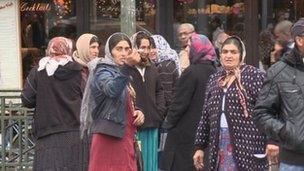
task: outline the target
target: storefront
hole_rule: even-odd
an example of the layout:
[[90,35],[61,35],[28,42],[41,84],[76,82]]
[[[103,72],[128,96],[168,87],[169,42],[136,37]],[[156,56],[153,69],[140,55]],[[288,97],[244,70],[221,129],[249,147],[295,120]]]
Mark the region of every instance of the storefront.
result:
[[[176,32],[179,24],[185,22],[192,23],[195,27],[197,32],[206,35],[212,40],[214,31],[219,27],[229,34],[234,34],[244,39],[247,46],[248,55],[246,59],[248,64],[258,65],[258,40],[259,32],[268,26],[277,22],[283,19],[288,19],[294,21],[304,16],[304,0],[204,0],[131,0],[127,1],[115,0],[4,0],[0,0],[0,21],[6,21],[7,23],[0,23],[0,50],[7,51],[6,40],[7,34],[2,29],[10,30],[10,36],[15,36],[10,43],[15,43],[17,47],[5,56],[0,54],[0,70],[3,82],[18,73],[20,76],[18,86],[12,86],[12,88],[20,88],[24,79],[32,67],[37,64],[40,58],[45,55],[45,51],[48,41],[55,36],[64,36],[76,40],[79,35],[86,32],[90,32],[97,35],[100,39],[101,43],[101,56],[103,55],[102,50],[106,40],[112,33],[117,32],[126,27],[129,22],[128,16],[133,16],[135,18],[134,27],[136,31],[142,30],[150,32],[152,34],[162,34],[174,48],[179,49],[177,36]],[[13,73],[8,73],[8,67],[14,67],[19,69],[20,71]],[[6,24],[14,22],[15,29],[14,33]],[[13,58],[17,61],[10,61],[11,64],[3,62],[8,58]],[[9,18],[4,18],[13,14],[17,15],[17,19]],[[4,87],[0,85],[0,89],[9,88],[8,84]],[[133,9],[131,3],[135,4]]]

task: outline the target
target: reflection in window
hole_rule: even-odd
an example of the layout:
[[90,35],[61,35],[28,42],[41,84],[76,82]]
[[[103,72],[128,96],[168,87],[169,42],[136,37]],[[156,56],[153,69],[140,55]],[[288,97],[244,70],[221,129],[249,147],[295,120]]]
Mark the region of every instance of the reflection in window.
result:
[[[107,38],[112,34],[116,32],[120,32],[120,15],[121,5],[120,0],[93,0],[91,5],[90,14],[91,22],[90,29],[92,33],[98,36],[101,41],[101,56],[103,56],[104,51],[103,49],[105,45]],[[136,0],[136,31],[147,31],[151,33],[155,33],[155,27],[156,5],[156,0]]]
[[40,58],[44,56],[48,41],[54,37],[58,36],[62,36],[76,40],[76,0],[21,0],[20,3],[21,37],[22,47],[21,51],[23,68],[23,79],[27,76],[30,70],[33,66],[37,65]]
[[[244,38],[244,2],[243,0],[211,0],[204,1],[196,0],[178,0],[174,2],[174,37],[176,38],[177,33],[178,25],[185,22],[192,23],[195,27],[197,32],[201,34],[205,34],[212,42],[216,39],[218,34],[224,31],[229,34],[237,35],[242,38]],[[174,39],[175,45],[176,47],[178,43],[178,39]]]

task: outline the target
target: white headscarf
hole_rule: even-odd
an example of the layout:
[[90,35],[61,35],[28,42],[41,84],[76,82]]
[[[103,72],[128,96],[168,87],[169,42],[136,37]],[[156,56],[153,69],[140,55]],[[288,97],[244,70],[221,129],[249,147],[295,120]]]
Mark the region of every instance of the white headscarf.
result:
[[39,62],[38,72],[45,69],[47,73],[48,76],[52,76],[58,68],[59,66],[63,66],[67,64],[68,62],[72,61],[71,53],[72,51],[72,41],[69,39],[62,37],[56,37],[52,39],[51,39],[48,45],[48,47],[46,51],[46,57],[42,58]]
[[97,39],[97,36],[89,33],[84,33],[86,34],[83,34],[77,39],[76,44],[76,49],[78,49],[74,51],[73,56],[74,60],[84,66],[86,66],[88,62],[90,62],[91,59],[89,55],[90,55],[90,51],[89,53],[90,47],[90,42],[93,37],[96,37]]
[[176,51],[172,49],[171,48],[169,44],[165,39],[165,38],[160,35],[154,35],[150,37],[154,38],[152,39],[154,40],[157,51],[157,55],[158,57],[156,62],[159,63],[160,63],[167,60],[171,60],[175,62],[177,69],[178,67],[179,74],[181,74],[181,69],[178,58],[178,55]]

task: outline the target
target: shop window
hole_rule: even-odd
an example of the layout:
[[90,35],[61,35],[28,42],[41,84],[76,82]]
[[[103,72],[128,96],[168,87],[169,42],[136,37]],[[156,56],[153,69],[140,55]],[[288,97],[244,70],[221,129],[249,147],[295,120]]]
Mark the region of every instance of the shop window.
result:
[[244,38],[244,15],[245,9],[243,0],[208,0],[204,1],[198,0],[175,0],[174,3],[174,34],[175,39],[174,41],[175,47],[178,43],[177,36],[177,29],[179,24],[187,22],[188,23],[192,23],[195,27],[197,32],[204,35],[208,36],[211,41],[215,39],[218,31],[224,31],[228,34],[233,35],[237,35],[242,38]]
[[[107,38],[112,34],[116,32],[120,32],[120,19],[121,5],[120,0],[93,0],[91,5],[90,12],[90,16],[91,20],[90,28],[91,32],[99,37],[101,44],[101,56],[105,55],[104,54],[104,48]],[[136,6],[136,31],[145,31],[149,32],[153,34],[155,33],[155,27],[156,5],[156,0],[135,0]]]
[[23,71],[23,79],[27,76],[30,70],[33,66],[37,65],[40,59],[45,56],[45,50],[47,47],[48,41],[54,37],[63,36],[75,40],[77,36],[76,29],[76,0],[20,0],[20,10],[21,32],[21,40],[22,46],[21,51]]

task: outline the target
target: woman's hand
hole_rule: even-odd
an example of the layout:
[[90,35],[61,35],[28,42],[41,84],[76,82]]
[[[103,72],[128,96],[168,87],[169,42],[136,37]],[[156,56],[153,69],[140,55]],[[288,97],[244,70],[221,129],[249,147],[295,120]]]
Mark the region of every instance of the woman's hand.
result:
[[204,165],[203,163],[204,153],[202,150],[197,150],[194,155],[193,157],[194,163],[195,168],[198,170],[199,170],[203,169]]
[[269,165],[278,164],[278,163],[279,147],[275,145],[271,144],[268,144],[266,148],[266,152],[269,163]]
[[140,55],[137,50],[133,49],[131,53],[125,58],[125,64],[130,65],[128,66],[133,66],[138,64],[138,62],[139,64],[141,60]]
[[135,110],[134,113],[135,120],[134,120],[133,124],[137,126],[141,126],[144,122],[144,118],[145,120],[144,115],[140,110]]

